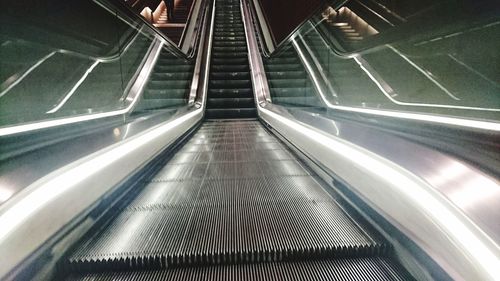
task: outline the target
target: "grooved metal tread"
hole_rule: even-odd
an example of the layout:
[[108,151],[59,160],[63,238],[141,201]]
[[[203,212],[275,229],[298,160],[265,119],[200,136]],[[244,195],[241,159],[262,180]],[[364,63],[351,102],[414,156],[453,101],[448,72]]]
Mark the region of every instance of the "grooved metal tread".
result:
[[397,265],[393,264],[389,259],[374,257],[376,258],[351,258],[328,260],[300,261],[250,264],[208,266],[198,267],[187,267],[164,270],[140,271],[76,274],[70,276],[65,280],[72,281],[106,281],[117,280],[130,281],[171,280],[265,280],[273,281],[278,280],[285,280],[289,281],[298,280],[370,280],[411,280],[412,278],[399,270]]
[[256,121],[227,121],[223,122],[206,122],[157,174],[151,178],[145,187],[113,221],[99,232],[83,241],[80,247],[68,257],[67,264],[72,270],[85,271],[127,269],[158,269],[182,266],[285,261],[315,258],[350,257],[386,255],[388,248],[386,243],[353,220],[291,153]]

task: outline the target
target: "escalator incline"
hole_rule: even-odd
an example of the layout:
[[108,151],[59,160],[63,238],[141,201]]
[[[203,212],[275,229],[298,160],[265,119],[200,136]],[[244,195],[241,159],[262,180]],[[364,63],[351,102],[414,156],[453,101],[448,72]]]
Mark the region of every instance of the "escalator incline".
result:
[[351,273],[356,271],[358,277],[367,280],[391,280],[406,279],[406,273],[390,258],[391,248],[381,237],[362,222],[354,220],[323,188],[318,179],[280,142],[256,121],[206,121],[191,138],[144,187],[128,206],[116,209],[117,217],[102,229],[84,238],[80,245],[66,260],[64,266],[70,273],[69,280],[110,280],[114,278],[133,280],[175,279],[184,277],[230,279],[235,276],[248,277],[253,273],[258,280],[286,280],[307,276],[319,281],[335,276],[341,280],[352,278]]
[[232,118],[256,118],[256,111],[249,69],[248,55],[243,24],[238,0],[216,0],[216,6],[215,21],[213,37],[213,44],[210,74],[209,89],[206,114],[207,118],[219,119]]

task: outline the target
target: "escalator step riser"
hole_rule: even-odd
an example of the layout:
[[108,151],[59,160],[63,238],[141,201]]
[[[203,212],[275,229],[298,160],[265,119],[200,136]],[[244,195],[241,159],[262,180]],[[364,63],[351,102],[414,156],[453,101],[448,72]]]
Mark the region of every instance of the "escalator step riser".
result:
[[246,47],[246,43],[243,41],[214,41],[213,44],[213,46],[220,47]]
[[234,80],[236,79],[228,80],[216,80],[212,79],[209,81],[209,85],[211,89],[223,89],[244,88],[251,88],[251,81],[249,80]]
[[222,108],[224,109],[218,108],[207,108],[205,114],[206,112],[206,118],[211,119],[223,119],[246,118],[256,118],[257,116],[257,111],[255,107],[253,108]]
[[252,97],[248,98],[209,98],[207,102],[207,106],[210,108],[250,108],[255,107],[255,105]]
[[[128,281],[179,280],[210,280],[233,281],[244,280],[269,281],[273,280],[280,281],[318,280],[316,281],[329,280],[360,280],[365,281],[408,280],[412,279],[400,266],[385,258],[358,258],[354,259],[349,259],[291,262],[268,263],[219,266],[211,266],[191,268],[178,268],[166,270],[142,271],[118,272],[74,274],[67,279],[69,281],[103,281],[116,280]],[[161,261],[153,260],[153,264]]]
[[249,67],[248,64],[241,64],[239,65],[211,65],[211,71],[220,72],[232,72],[234,71],[239,72],[244,71],[242,72],[249,71]]
[[[148,269],[156,269],[180,266],[301,260],[305,259],[320,258],[364,257],[388,254],[385,245],[371,242],[369,238],[362,238],[360,233],[349,233],[349,227],[341,221],[328,222],[319,229],[312,223],[313,217],[298,218],[292,212],[319,212],[332,207],[332,203],[317,203],[319,208],[308,202],[280,206],[275,201],[267,205],[263,204],[246,206],[239,205],[197,206],[192,207],[182,206],[169,207],[165,206],[155,206],[145,207],[141,210],[122,213],[108,229],[108,233],[101,235],[100,240],[91,244],[89,248],[120,249],[120,240],[128,236],[129,246],[121,252],[91,251],[71,256],[69,267],[75,270]],[[133,225],[140,228],[144,236],[127,233],[127,226],[138,220],[142,225]],[[167,230],[162,228],[163,224],[173,226]],[[339,216],[333,213],[324,213],[325,216]],[[331,235],[338,234],[341,229],[342,236]],[[244,221],[238,217],[245,217]],[[246,229],[248,232],[239,232]]]
[[228,80],[229,79],[250,79],[250,72],[243,71],[241,72],[234,71],[232,72],[223,72],[213,71],[210,75],[211,78],[216,79],[224,79]]
[[240,89],[233,88],[231,89],[209,89],[209,96],[212,97],[244,97],[248,96],[253,97],[253,92],[252,90],[248,88],[244,88]]
[[248,65],[248,58],[246,57],[242,57],[244,58],[212,58],[212,64],[221,65],[244,65],[242,64]]

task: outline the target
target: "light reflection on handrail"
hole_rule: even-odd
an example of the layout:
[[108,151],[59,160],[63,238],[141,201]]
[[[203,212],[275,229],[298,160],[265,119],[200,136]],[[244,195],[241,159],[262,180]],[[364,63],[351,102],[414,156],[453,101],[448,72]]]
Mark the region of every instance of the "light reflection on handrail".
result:
[[55,107],[50,110],[46,112],[48,114],[57,112],[71,97],[76,91],[83,82],[85,81],[88,76],[92,71],[92,70],[101,62],[97,61],[90,66],[84,74],[66,95]]
[[0,93],[0,97],[4,96],[6,93],[18,84],[28,75],[38,67],[44,62],[51,57],[57,53],[56,51],[50,53],[38,61],[33,65],[25,72],[24,72],[22,76],[20,77],[6,88],[6,89],[1,92]]
[[[498,248],[492,247],[493,241],[450,204],[446,204],[446,200],[433,189],[429,184],[393,163],[366,150],[360,148],[346,141],[319,131],[301,123],[283,116],[271,110],[259,106],[259,110],[264,114],[263,119],[279,131],[281,130],[289,132],[292,137],[299,136],[307,140],[316,148],[316,152],[320,152],[324,155],[335,155],[339,157],[326,157],[333,160],[321,162],[325,165],[335,168],[340,159],[345,159],[350,163],[357,163],[359,170],[371,174],[376,175],[380,182],[385,182],[388,189],[402,196],[404,200],[418,207],[419,211],[435,224],[433,228],[440,231],[466,256],[476,269],[475,273],[488,278],[482,280],[498,280],[500,273],[500,264]],[[363,194],[371,193],[371,189],[361,185],[356,189]],[[346,176],[354,176],[349,171]]]
[[[467,127],[474,129],[497,131],[500,131],[500,123],[483,121],[476,120],[427,114],[419,113],[414,113],[386,110],[361,108],[337,105],[332,104],[327,98],[320,85],[319,80],[309,61],[304,54],[300,47],[294,39],[293,44],[297,52],[307,71],[310,75],[311,79],[321,98],[328,107],[334,109],[345,111],[369,114],[374,115],[420,121],[436,123],[456,126]],[[451,108],[490,111],[500,111],[500,109],[466,107],[460,106],[444,105],[422,104],[409,103],[404,105]],[[377,85],[380,89],[384,89],[373,76],[361,65],[359,66],[363,69]],[[385,90],[381,91],[392,101],[396,103],[402,103],[395,101]],[[357,54],[351,57],[357,59]],[[359,65],[359,59],[357,61]]]
[[442,85],[435,79],[427,71],[423,69],[395,48],[389,45],[386,46],[402,58],[421,73],[449,96],[453,99],[457,101],[461,99],[459,98],[454,95],[447,89]]
[[500,111],[500,109],[494,108],[473,107],[467,106],[436,104],[416,103],[402,102],[394,99],[392,95],[383,87],[381,79],[377,79],[374,71],[370,71],[371,68],[365,60],[360,56],[354,56],[353,58],[357,63],[360,67],[377,86],[386,97],[392,102],[399,105],[412,106],[428,107],[445,108],[462,109],[484,111]]
[[119,110],[86,115],[81,115],[65,118],[49,120],[33,123],[24,124],[8,127],[0,128],[0,136],[10,135],[29,131],[42,129],[74,123],[79,122],[92,120],[125,114],[132,110],[137,102],[153,67],[154,63],[158,58],[163,46],[163,42],[159,42],[155,48],[155,51],[147,65],[143,69],[136,80],[137,82],[130,91],[135,93],[127,97],[127,101],[131,102],[127,107]]
[[[103,62],[104,61],[98,59],[91,65],[83,75],[72,88],[60,102],[54,107],[50,110],[45,113],[49,114],[54,113],[58,111],[72,96],[83,82],[85,81],[88,76],[99,63]],[[127,52],[130,48],[130,47],[137,39],[141,33],[141,31],[138,31],[136,35],[130,41],[126,46],[123,51],[122,53],[121,51],[120,57],[127,53]]]

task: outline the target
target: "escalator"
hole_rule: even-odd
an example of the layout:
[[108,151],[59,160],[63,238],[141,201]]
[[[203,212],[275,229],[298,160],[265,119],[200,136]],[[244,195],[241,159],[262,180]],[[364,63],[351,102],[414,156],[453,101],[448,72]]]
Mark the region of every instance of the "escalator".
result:
[[[206,120],[176,151],[161,159],[162,165],[155,174],[143,181],[140,188],[111,209],[112,218],[88,233],[60,263],[62,278],[69,280],[101,280],[216,279],[297,280],[306,278],[316,280],[408,280],[412,277],[396,260],[391,245],[368,223],[328,191],[329,187],[292,151],[258,121],[247,119],[257,117],[249,70],[245,39],[238,0],[217,0],[216,4],[213,49],[206,115]],[[303,91],[295,95],[287,92],[283,102],[301,104],[318,105],[318,101],[307,95],[305,73],[296,54],[289,49],[283,56],[267,66],[274,88],[297,88]],[[161,89],[172,88],[172,82],[181,83],[187,74],[162,72],[164,62],[176,65],[174,60],[162,54],[147,86],[141,111],[167,107],[178,98],[162,94]],[[188,95],[179,91],[179,97]]]
[[250,76],[246,42],[241,15],[239,1],[233,0],[218,0],[216,3],[217,9],[215,15],[215,22],[213,38],[212,60],[211,64],[209,89],[206,114],[208,118],[256,118],[256,112],[255,103],[253,97],[252,84]]
[[292,152],[257,121],[206,121],[190,139],[181,147],[158,173],[147,180],[144,187],[128,205],[115,208],[117,217],[98,231],[87,236],[61,265],[70,273],[67,280],[149,280],[170,279],[174,280],[210,278],[228,280],[254,278],[258,280],[293,280],[305,278],[317,280],[408,280],[409,276],[391,257],[391,246],[363,221],[354,218],[325,190],[323,184]]
[[[96,117],[95,124],[76,124],[74,131],[84,131],[78,140],[67,127],[41,128],[37,139],[27,142],[28,132],[19,139],[19,148],[28,142],[31,146],[8,159],[15,167],[26,154],[36,170],[47,159],[37,160],[39,151],[50,152],[55,169],[47,169],[41,177],[31,176],[38,185],[14,198],[24,204],[19,216],[0,209],[0,221],[10,223],[9,228],[0,232],[0,254],[12,252],[15,260],[0,271],[0,279],[84,280],[450,280],[455,277],[485,276],[469,269],[479,263],[465,254],[450,258],[449,268],[441,268],[443,256],[465,249],[455,238],[462,234],[435,218],[458,218],[459,209],[450,203],[434,200],[443,197],[417,169],[430,165],[416,165],[400,155],[422,153],[423,160],[436,159],[456,163],[413,139],[411,134],[401,137],[393,128],[363,120],[346,118],[327,103],[360,103],[364,106],[375,106],[386,96],[366,98],[358,93],[374,93],[378,86],[363,66],[363,58],[336,60],[334,67],[319,67],[319,61],[329,61],[324,38],[318,33],[301,33],[269,55],[257,41],[262,39],[250,11],[251,2],[243,0],[216,0],[202,4],[193,45],[199,45],[188,54],[147,25],[136,25],[137,34],[122,42],[117,58],[87,60],[72,79],[77,81],[57,109],[74,114],[82,109],[104,115],[113,110],[117,113],[107,116],[109,124]],[[450,268],[454,270],[465,260],[469,262],[456,276],[448,276]],[[82,150],[79,155],[60,155],[76,147]],[[48,137],[54,129],[61,137],[53,142]],[[330,90],[320,93],[325,85],[323,78],[332,83]],[[29,64],[12,64],[12,69],[25,69]],[[315,76],[318,67],[325,71]],[[7,141],[18,142],[16,135]],[[13,74],[1,72],[4,78]]]

